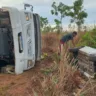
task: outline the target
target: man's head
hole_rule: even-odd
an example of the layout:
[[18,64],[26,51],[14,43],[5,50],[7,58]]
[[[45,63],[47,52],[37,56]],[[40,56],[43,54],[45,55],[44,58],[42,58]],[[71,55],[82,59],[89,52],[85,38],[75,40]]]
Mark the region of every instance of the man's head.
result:
[[75,31],[72,33],[73,35],[74,38],[77,34],[77,32]]

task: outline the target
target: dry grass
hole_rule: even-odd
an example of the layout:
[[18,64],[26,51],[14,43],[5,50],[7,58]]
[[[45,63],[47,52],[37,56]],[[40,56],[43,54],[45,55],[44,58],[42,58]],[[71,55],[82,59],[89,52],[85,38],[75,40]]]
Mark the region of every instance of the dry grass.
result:
[[33,94],[38,94],[35,96],[73,96],[73,94],[80,83],[80,80],[78,72],[73,68],[70,66],[69,66],[67,61],[65,59],[64,62],[58,65],[52,64],[55,66],[51,67],[53,66],[49,67],[55,71],[53,73],[53,71],[49,74],[45,75],[44,73],[41,77],[39,75],[33,78],[32,79],[30,87],[32,86],[32,90],[31,90]]
[[[81,75],[76,68],[76,66],[72,67],[71,64],[73,62],[69,63],[68,61],[69,57],[66,55],[68,54],[67,52],[61,62],[58,62],[58,58],[60,58],[56,55],[58,54],[53,54],[58,50],[59,36],[57,34],[53,33],[54,34],[50,33],[42,36],[43,40],[42,39],[43,43],[43,52],[47,52],[49,56],[51,59],[51,61],[52,65],[50,66],[46,66],[46,68],[42,69],[42,67],[40,73],[42,73],[42,75],[39,74],[32,78],[31,81],[30,88],[28,90],[28,94],[29,94],[28,96],[96,96],[96,91],[95,93],[96,87],[96,82],[92,82],[95,81],[90,79],[85,83],[85,80],[83,84],[85,85],[81,88],[83,89],[79,89],[79,85],[81,85],[83,80],[81,77]],[[80,39],[80,35],[81,36],[85,33],[81,33],[83,34],[78,35],[76,39],[74,40],[77,41],[81,40]],[[49,60],[44,63],[50,63],[50,60],[48,59]],[[78,42],[74,42],[76,43]],[[75,92],[75,95],[74,94]]]
[[70,66],[66,57],[64,57],[63,62],[62,61],[58,67],[58,69],[59,73],[58,71],[59,77],[58,76],[59,80],[59,81],[57,85],[58,85],[58,89],[60,90],[56,91],[56,92],[55,96],[66,96],[64,95],[69,96],[73,96],[73,92],[74,93],[76,88],[79,86],[80,82],[80,74],[79,73],[74,67]]
[[[67,60],[69,59],[65,57],[64,58],[62,63],[58,62],[58,58],[60,57],[56,56],[58,55],[53,53],[57,52],[58,48],[59,40],[59,36],[57,34],[53,33],[54,34],[50,33],[42,36],[43,40],[42,39],[43,45],[42,43],[43,47],[43,52],[45,52],[50,53],[47,55],[50,55],[51,54],[51,57],[53,61],[51,66],[47,68],[47,65],[45,69],[43,69],[43,72],[46,72],[47,74],[42,73],[42,75],[41,77],[39,74],[33,78],[32,77],[30,88],[31,88],[31,92],[29,92],[29,94],[33,94],[33,96],[73,96],[73,94],[76,90],[78,87],[80,83],[80,75],[76,69],[74,67],[70,66]],[[53,56],[52,55],[53,54],[54,54]],[[42,70],[40,71],[42,72]]]
[[86,82],[84,87],[78,92],[77,96],[96,96],[96,81],[92,79],[89,78],[87,82]]
[[58,49],[59,39],[60,36],[58,34],[54,33],[50,33],[46,34],[43,34],[42,37],[42,51],[45,52],[53,54],[51,53],[56,52],[57,52]]

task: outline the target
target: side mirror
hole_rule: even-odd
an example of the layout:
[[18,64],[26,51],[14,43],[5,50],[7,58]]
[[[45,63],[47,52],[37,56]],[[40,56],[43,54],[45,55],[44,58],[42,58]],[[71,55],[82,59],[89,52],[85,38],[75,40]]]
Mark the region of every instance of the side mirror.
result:
[[26,11],[26,7],[31,7],[31,9],[30,9],[33,13],[33,6],[29,4],[24,4],[24,8]]

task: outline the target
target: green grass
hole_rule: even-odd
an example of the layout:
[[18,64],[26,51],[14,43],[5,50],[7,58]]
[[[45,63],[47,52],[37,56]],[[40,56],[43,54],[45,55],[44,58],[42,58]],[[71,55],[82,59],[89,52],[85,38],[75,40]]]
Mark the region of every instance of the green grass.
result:
[[78,46],[89,46],[95,48],[96,48],[96,29],[94,29],[90,31],[85,33],[81,38],[81,39],[77,45]]

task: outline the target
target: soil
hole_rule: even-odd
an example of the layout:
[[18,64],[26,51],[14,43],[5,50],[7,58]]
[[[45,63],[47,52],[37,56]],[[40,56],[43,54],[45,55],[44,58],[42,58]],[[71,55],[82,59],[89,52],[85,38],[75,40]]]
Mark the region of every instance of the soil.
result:
[[[45,68],[51,65],[52,59],[51,62],[48,58],[44,60],[40,60],[42,61],[36,63],[34,67],[35,68],[33,68],[29,70],[24,72],[23,74],[19,75],[4,74],[0,74],[0,96],[28,96],[28,94],[30,90],[28,90],[32,81],[31,78],[35,78],[33,77],[37,75],[41,76],[40,75],[42,76],[42,74],[40,70],[41,68]],[[29,93],[29,96],[34,96],[32,94],[32,90],[30,95]]]

